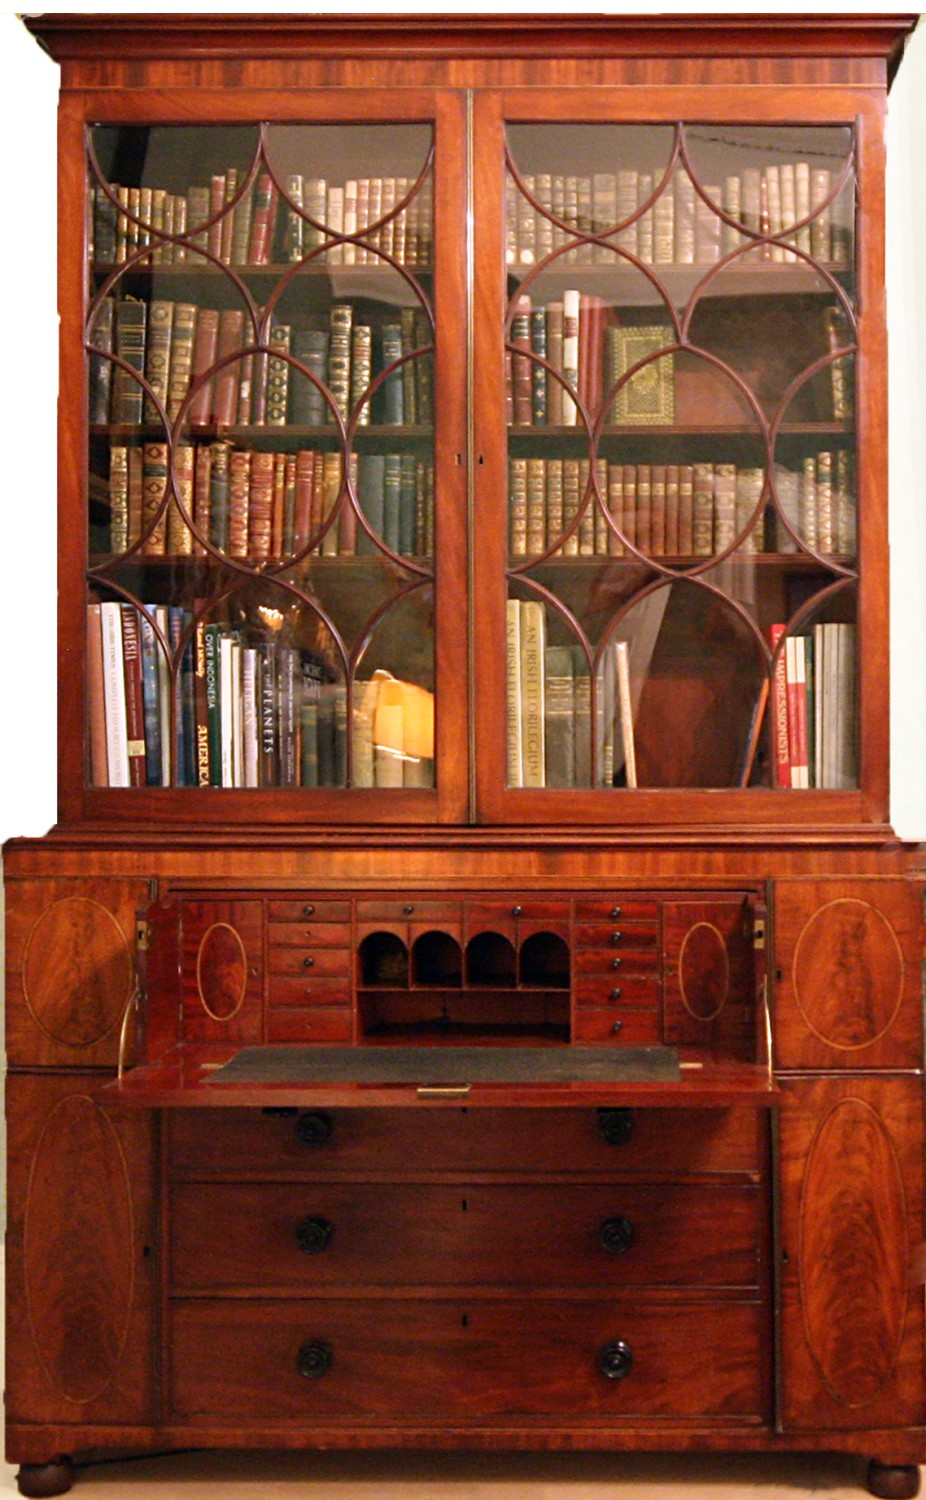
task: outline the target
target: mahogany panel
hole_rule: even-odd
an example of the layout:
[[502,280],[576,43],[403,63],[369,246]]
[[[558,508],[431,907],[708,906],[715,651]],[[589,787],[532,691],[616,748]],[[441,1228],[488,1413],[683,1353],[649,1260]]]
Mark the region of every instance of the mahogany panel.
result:
[[[293,1302],[178,1301],[171,1306],[169,1387],[171,1415],[188,1420],[208,1418],[219,1423],[257,1417],[272,1425],[298,1422],[307,1428],[339,1416],[360,1426],[378,1419],[416,1418],[437,1424],[446,1416],[470,1418],[545,1414],[614,1421],[640,1416],[734,1419],[763,1418],[762,1312],[755,1302],[627,1303],[613,1296],[596,1300],[369,1299]],[[603,1349],[620,1341],[632,1350],[632,1364],[625,1378],[607,1378],[598,1366]]]
[[302,1005],[320,1005],[324,1004],[349,1005],[351,1001],[351,988],[349,972],[344,978],[317,977],[311,971],[303,978],[291,978],[274,975],[269,978],[267,987],[268,1005],[272,1008],[276,1006],[295,1007]]
[[13,1419],[35,1422],[142,1422],[154,1419],[152,1350],[154,1290],[153,1227],[153,1122],[150,1115],[124,1115],[99,1108],[95,1078],[14,1075],[8,1079],[9,1217],[7,1241],[8,1412]]
[[757,1187],[539,1184],[437,1186],[319,1181],[285,1185],[180,1183],[171,1191],[171,1287],[175,1293],[266,1288],[310,1294],[332,1286],[566,1286],[595,1284],[619,1291],[622,1286],[685,1285],[720,1288],[756,1286],[766,1234]]
[[922,1064],[923,883],[891,880],[828,880],[824,881],[778,881],[775,887],[775,1048],[778,1065],[784,1068],[912,1067]]
[[598,975],[627,970],[639,973],[661,973],[662,965],[661,956],[654,947],[624,951],[620,948],[607,947],[603,948],[578,950],[573,956],[574,971],[580,975]]
[[350,943],[351,930],[349,921],[313,921],[271,921],[268,927],[268,941],[273,946],[285,946],[348,947]]
[[214,1040],[222,1038],[244,1043],[261,1040],[263,972],[263,913],[260,901],[221,899],[217,896],[199,901],[185,901],[182,905],[181,983],[182,987],[182,1034],[188,1039]]
[[347,1044],[353,1040],[353,1014],[345,1007],[310,1005],[298,1008],[281,1007],[268,1010],[266,1021],[266,1036],[269,1043]]
[[676,1110],[656,1108],[634,1112],[631,1136],[618,1146],[607,1144],[600,1132],[596,1110],[551,1109],[524,1113],[455,1107],[432,1111],[328,1110],[331,1134],[322,1145],[307,1144],[297,1137],[298,1110],[281,1113],[246,1110],[211,1111],[206,1120],[198,1110],[172,1109],[165,1120],[173,1171],[207,1178],[237,1173],[286,1178],[341,1172],[364,1177],[385,1173],[402,1175],[452,1172],[561,1174],[576,1171],[609,1174],[664,1172],[676,1178],[694,1173],[752,1173],[759,1169],[765,1126],[752,1110]]
[[91,1066],[116,1063],[121,1022],[136,985],[135,917],[150,895],[146,881],[106,879],[78,881],[54,879],[39,881],[10,881],[6,888],[6,1030],[8,1055],[12,1064]]
[[266,905],[272,934],[277,923],[315,922],[330,923],[350,922],[351,908],[349,901],[316,897],[312,892],[305,896],[283,899],[270,899]]
[[922,1237],[922,1082],[913,1078],[852,1078],[792,1079],[783,1084],[781,1121],[782,1387],[786,1430],[917,1424],[925,1420],[923,1387],[924,1325],[922,1289],[910,1285],[910,1255]]
[[582,977],[574,983],[574,993],[577,1005],[609,1006],[625,1004],[635,1007],[654,1008],[660,1004],[662,991],[661,975],[639,975],[621,971],[616,974],[611,973],[598,977]]
[[352,965],[352,955],[349,949],[318,947],[313,943],[303,943],[303,947],[270,947],[268,954],[268,972],[271,977],[303,975],[307,978],[316,975],[327,977],[340,977],[349,978]]

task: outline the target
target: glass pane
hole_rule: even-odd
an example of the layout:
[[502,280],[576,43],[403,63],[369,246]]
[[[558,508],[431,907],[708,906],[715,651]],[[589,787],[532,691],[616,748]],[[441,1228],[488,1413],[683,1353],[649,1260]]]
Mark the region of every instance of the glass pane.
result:
[[[818,129],[518,124],[507,133],[508,699],[508,785],[512,787],[808,787],[858,784],[854,646],[857,512],[855,478],[854,141],[848,127]],[[843,750],[837,772],[812,752],[823,707]],[[776,742],[789,745],[785,769],[776,761]],[[827,676],[816,658],[827,643]]]
[[433,611],[434,554],[432,136],[430,125],[94,127],[87,142],[90,215],[89,412],[89,774],[92,785],[401,787],[433,785],[434,654]]

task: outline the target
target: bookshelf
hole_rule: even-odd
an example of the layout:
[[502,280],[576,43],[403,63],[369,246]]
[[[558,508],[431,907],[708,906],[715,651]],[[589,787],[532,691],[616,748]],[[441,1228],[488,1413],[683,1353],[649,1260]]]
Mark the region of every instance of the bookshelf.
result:
[[923,1454],[923,1307],[906,1274],[921,1238],[923,855],[888,826],[883,201],[885,96],[913,18],[446,18],[41,16],[26,23],[61,65],[60,768],[57,828],[6,847],[10,1160],[8,1445],[24,1495],[67,1489],[72,1456],[111,1447],[536,1446],[844,1451],[868,1460],[873,1494],[913,1495]]

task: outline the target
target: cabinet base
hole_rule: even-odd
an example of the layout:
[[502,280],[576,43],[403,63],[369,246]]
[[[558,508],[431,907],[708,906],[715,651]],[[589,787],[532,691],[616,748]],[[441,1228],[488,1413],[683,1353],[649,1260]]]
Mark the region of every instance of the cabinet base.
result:
[[72,1487],[74,1476],[73,1462],[67,1457],[62,1457],[54,1461],[44,1464],[25,1464],[20,1467],[17,1474],[17,1484],[20,1495],[28,1497],[48,1497],[67,1493]]
[[916,1465],[892,1465],[872,1459],[869,1464],[867,1474],[867,1486],[871,1494],[886,1500],[909,1500],[918,1495],[920,1488],[920,1468]]

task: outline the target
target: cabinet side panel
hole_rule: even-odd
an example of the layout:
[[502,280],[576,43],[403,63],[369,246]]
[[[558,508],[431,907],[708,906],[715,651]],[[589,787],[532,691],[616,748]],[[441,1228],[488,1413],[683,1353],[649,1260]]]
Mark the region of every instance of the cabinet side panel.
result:
[[923,936],[921,883],[893,880],[843,881],[777,881],[775,889],[775,1041],[777,1066],[785,1068],[919,1067],[923,1045],[922,984]]
[[782,1420],[786,1431],[898,1428],[924,1422],[922,1289],[910,1287],[910,1256],[922,1233],[922,1085],[919,1079],[827,1079],[785,1081],[781,1114],[781,1260]]
[[10,1164],[7,1248],[7,1410],[11,1421],[30,1424],[141,1423],[152,1419],[154,1266],[153,1241],[153,1117],[147,1113],[120,1115],[100,1107],[97,1081],[88,1078],[15,1076],[7,1084]]
[[148,883],[136,880],[46,880],[9,881],[6,890],[6,1035],[9,1060],[12,1066],[113,1066],[117,1061],[121,1021],[136,984],[135,915],[148,899]]

